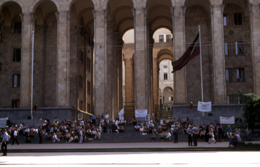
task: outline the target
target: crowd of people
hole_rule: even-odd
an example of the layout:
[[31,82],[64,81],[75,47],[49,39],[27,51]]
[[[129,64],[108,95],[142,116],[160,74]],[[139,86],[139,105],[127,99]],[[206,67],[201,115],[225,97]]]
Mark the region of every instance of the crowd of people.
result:
[[[188,146],[197,146],[198,140],[199,139],[208,143],[209,144],[218,142],[222,142],[224,139],[228,139],[230,142],[230,147],[241,141],[241,136],[240,138],[241,130],[239,127],[236,127],[234,131],[232,129],[228,124],[226,128],[223,128],[221,124],[214,125],[213,123],[209,123],[208,125],[200,124],[200,126],[190,123],[190,119],[187,117],[182,119],[178,119],[174,118],[173,120],[160,120],[158,124],[154,124],[153,120],[147,120],[144,122],[139,122],[134,125],[134,129],[143,135],[151,134],[152,141],[156,140],[157,136],[159,136],[160,140],[170,140],[173,138],[174,143],[178,143],[178,134],[186,134],[188,137]],[[248,140],[252,140],[251,133],[252,131],[248,128],[245,131],[247,135]]]
[[[210,143],[222,142],[224,138],[228,138],[230,141],[230,147],[241,140],[240,134],[241,132],[240,128],[236,128],[234,132],[229,124],[225,129],[219,123],[215,126],[212,122],[207,125],[202,124],[199,126],[190,123],[190,119],[188,117],[181,119],[183,120],[174,118],[171,120],[160,120],[156,123],[155,120],[148,119],[142,122],[130,119],[127,121],[119,121],[118,117],[113,121],[109,121],[109,115],[107,114],[102,115],[97,117],[94,114],[91,119],[83,120],[75,120],[71,121],[65,120],[60,120],[56,117],[54,120],[44,119],[42,125],[29,127],[23,124],[10,125],[7,129],[7,133],[9,134],[11,140],[12,141],[8,143],[14,144],[15,143],[19,145],[18,136],[25,136],[25,142],[27,143],[36,142],[34,139],[37,134],[39,140],[38,142],[42,144],[43,139],[50,142],[81,143],[88,140],[96,140],[101,139],[103,133],[117,133],[124,132],[124,126],[127,124],[133,125],[135,131],[139,132],[142,135],[151,135],[152,142],[159,138],[160,141],[168,140],[172,140],[176,143],[178,143],[178,134],[186,134],[188,137],[188,146],[197,146],[198,140],[204,141]],[[246,132],[250,138],[251,132],[248,128]]]

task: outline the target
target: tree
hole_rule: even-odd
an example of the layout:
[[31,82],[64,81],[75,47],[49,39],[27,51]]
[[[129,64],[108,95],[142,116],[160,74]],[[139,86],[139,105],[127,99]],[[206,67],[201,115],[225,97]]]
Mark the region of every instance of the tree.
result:
[[252,93],[246,94],[244,94],[240,93],[240,97],[242,101],[243,100],[245,104],[243,107],[244,112],[243,115],[243,116],[248,124],[248,125],[250,129],[254,129],[256,127],[256,123],[260,123],[260,97]]

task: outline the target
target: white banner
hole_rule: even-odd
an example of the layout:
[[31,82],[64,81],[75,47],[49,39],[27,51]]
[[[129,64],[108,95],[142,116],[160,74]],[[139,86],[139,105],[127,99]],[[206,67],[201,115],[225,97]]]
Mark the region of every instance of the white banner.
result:
[[136,110],[135,111],[135,117],[138,118],[138,117],[141,118],[146,118],[147,113],[147,109],[138,109]]
[[234,116],[230,117],[224,117],[220,116],[220,124],[235,124],[235,117]]
[[6,128],[6,122],[8,119],[8,117],[4,118],[0,118],[0,128]]
[[197,110],[201,112],[211,112],[212,111],[212,107],[211,102],[200,102],[199,100],[198,105],[198,106]]
[[78,120],[83,120],[83,114],[82,113],[78,113]]
[[122,108],[118,114],[119,116],[119,121],[124,121],[124,108]]

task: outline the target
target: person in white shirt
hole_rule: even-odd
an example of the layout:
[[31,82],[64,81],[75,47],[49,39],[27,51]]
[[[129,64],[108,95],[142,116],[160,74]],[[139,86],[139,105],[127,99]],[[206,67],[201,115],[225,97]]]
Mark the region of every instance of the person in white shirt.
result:
[[53,138],[53,142],[57,142],[56,141],[60,142],[60,139],[58,139],[56,133],[53,133],[52,140]]
[[97,133],[96,129],[93,129],[91,133],[94,138],[95,140],[96,138]]
[[171,134],[168,130],[166,133],[166,139],[170,140],[171,138]]
[[18,133],[18,129],[16,128],[13,133],[13,138],[12,145],[14,145],[14,140],[17,144],[18,146],[19,144],[17,137]]
[[109,118],[109,114],[107,112],[105,115],[105,119],[108,120]]

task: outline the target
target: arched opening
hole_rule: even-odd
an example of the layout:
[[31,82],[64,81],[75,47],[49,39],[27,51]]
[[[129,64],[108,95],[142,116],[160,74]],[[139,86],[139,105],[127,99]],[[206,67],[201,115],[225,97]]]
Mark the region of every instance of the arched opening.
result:
[[94,81],[94,74],[93,70],[94,58],[94,44],[93,40],[94,36],[94,19],[93,15],[94,5],[91,0],[74,0],[70,5],[70,11],[71,15],[70,24],[70,59],[70,103],[73,107],[85,112],[90,113],[94,113],[93,107]]
[[57,16],[56,18],[57,6],[51,1],[39,1],[34,8],[34,15],[35,21],[34,19],[35,25],[35,38],[34,47],[35,45],[34,60],[34,102],[40,107],[55,107],[56,105],[56,89],[56,80],[57,72],[56,74],[57,62]]
[[[0,69],[0,73],[1,83],[0,92],[2,92],[2,96],[0,98],[0,106],[4,108],[20,108],[20,94],[21,90],[20,86],[22,81],[20,76],[22,72],[20,67],[23,59],[21,55],[22,45],[21,41],[22,35],[22,8],[18,3],[11,1],[2,4],[0,8],[1,9],[0,14]],[[7,88],[11,88],[13,91],[6,91]]]

